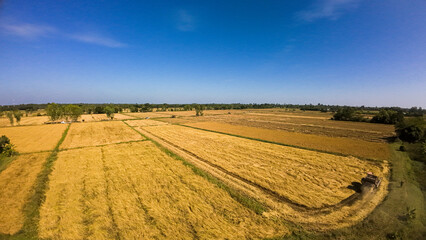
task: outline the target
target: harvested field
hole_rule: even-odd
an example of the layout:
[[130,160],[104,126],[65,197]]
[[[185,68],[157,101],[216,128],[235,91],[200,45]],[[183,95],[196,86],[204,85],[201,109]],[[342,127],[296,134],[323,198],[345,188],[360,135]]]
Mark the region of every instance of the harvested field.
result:
[[137,120],[125,121],[131,126],[151,126],[162,125],[166,125],[167,123],[159,121],[147,119],[143,119],[145,120]]
[[[49,119],[47,116],[37,116],[35,117],[22,117],[22,118],[19,125],[41,125],[50,120]],[[11,126],[8,118],[0,118],[0,127]],[[15,120],[14,125],[14,126],[18,126],[18,125]]]
[[365,141],[386,142],[387,138],[394,136],[394,129],[393,125],[367,123],[359,122],[335,121],[327,119],[323,119],[316,117],[305,117],[307,116],[298,117],[294,115],[290,117],[284,115],[272,114],[232,114],[230,115],[225,115],[207,116],[195,118],[188,118],[180,119],[180,123],[207,121],[212,121],[252,127],[263,128],[275,130],[282,130],[292,132],[296,132],[333,137],[344,137],[365,140]]
[[368,142],[362,140],[346,138],[340,138],[293,132],[289,132],[277,130],[234,125],[216,122],[200,122],[196,123],[190,123],[185,125],[198,128],[222,132],[230,134],[259,139],[290,145],[330,152],[338,153],[373,159],[380,159],[384,160],[389,158],[389,148],[387,144],[383,143]]
[[172,114],[168,114],[165,112],[139,112],[135,113],[126,113],[126,115],[135,117],[136,118],[152,118],[171,117]]
[[60,152],[59,157],[55,164],[45,202],[41,208],[39,234],[41,238],[58,239],[173,239],[235,239],[272,237],[286,234],[288,231],[284,225],[256,214],[242,206],[221,189],[199,176],[194,174],[190,168],[184,166],[181,162],[170,157],[157,148],[153,143],[147,141],[93,148],[77,149]]
[[0,136],[5,135],[10,138],[11,142],[16,146],[16,150],[23,153],[26,152],[35,152],[51,150],[55,147],[62,135],[68,124],[54,124],[53,125],[25,126],[0,128]]
[[22,228],[24,221],[23,209],[25,204],[28,199],[33,185],[39,172],[49,153],[39,153],[37,154],[27,154],[18,156],[5,170],[0,173],[0,233],[7,234],[13,234],[17,232]]
[[256,141],[173,125],[166,125],[162,126],[139,127],[180,147],[226,171],[256,184],[263,188],[268,189],[296,204],[304,205],[310,208],[319,208],[337,204],[352,195],[354,191],[348,188],[353,182],[359,182],[367,171],[371,171],[383,177],[384,173],[381,167],[371,162],[352,157],[345,157],[289,147]]
[[144,139],[139,134],[134,131],[121,121],[104,121],[106,122],[78,123],[73,123],[70,128],[66,138],[62,145],[61,144],[61,149],[73,148],[80,147],[88,146],[92,146],[115,143],[122,142],[134,141]]
[[115,115],[114,113],[114,120],[124,120],[131,119],[135,119],[135,117],[123,114],[116,113]]

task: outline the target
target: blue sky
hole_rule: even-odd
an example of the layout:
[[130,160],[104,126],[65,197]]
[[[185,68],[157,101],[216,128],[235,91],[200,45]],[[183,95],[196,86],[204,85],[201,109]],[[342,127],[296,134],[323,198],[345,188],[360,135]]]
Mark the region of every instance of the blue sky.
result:
[[0,104],[11,104],[57,102],[66,103],[74,102],[159,103],[232,103],[317,103],[346,105],[426,107],[426,4],[425,0],[311,0],[289,1],[279,0],[257,1],[109,1],[5,0],[0,7]]

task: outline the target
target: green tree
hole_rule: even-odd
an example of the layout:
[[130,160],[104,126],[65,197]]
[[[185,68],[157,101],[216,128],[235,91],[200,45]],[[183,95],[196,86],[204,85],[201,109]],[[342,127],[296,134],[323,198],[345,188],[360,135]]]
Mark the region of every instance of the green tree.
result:
[[67,118],[71,118],[72,121],[77,121],[80,116],[81,116],[83,112],[82,108],[76,105],[73,105],[71,104],[64,107],[64,114],[67,120],[69,119]]
[[13,114],[15,118],[18,125],[20,124],[21,119],[23,115],[21,111],[17,110],[13,112]]
[[13,126],[14,122],[14,119],[13,112],[9,111],[5,113],[7,114],[6,115],[9,120],[11,125]]
[[382,109],[376,115],[375,114],[371,120],[371,122],[375,123],[394,124],[399,123],[397,122],[402,122],[404,118],[402,111],[398,111]]
[[203,116],[205,107],[202,105],[196,104],[194,108],[195,108],[196,114],[196,116]]
[[425,131],[426,123],[423,117],[417,117],[415,118],[405,119],[405,120],[397,124],[396,123],[395,130],[398,137],[398,138],[404,141],[411,142],[415,142],[424,141],[425,139]]
[[49,103],[46,109],[47,114],[52,122],[58,120],[64,116],[64,110],[62,106],[55,103]]
[[114,108],[110,106],[106,106],[104,109],[105,112],[108,118],[110,118],[112,120],[114,117],[115,110]]

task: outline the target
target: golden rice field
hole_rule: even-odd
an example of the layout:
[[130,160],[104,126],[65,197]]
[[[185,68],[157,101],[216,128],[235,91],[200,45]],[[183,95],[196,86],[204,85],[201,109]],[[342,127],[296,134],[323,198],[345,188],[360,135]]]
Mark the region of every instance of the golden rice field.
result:
[[197,122],[193,123],[188,123],[184,125],[236,135],[265,140],[290,145],[300,146],[306,148],[338,153],[373,159],[381,159],[385,160],[389,158],[389,148],[387,144],[383,143],[369,142],[357,139],[330,137],[326,136],[283,131],[235,125],[217,122]]
[[159,121],[147,119],[143,119],[145,120],[137,120],[125,121],[131,126],[151,126],[162,125],[166,125],[167,123]]
[[370,170],[383,178],[384,173],[381,167],[371,162],[352,157],[345,157],[273,144],[256,141],[174,125],[166,125],[162,126],[139,127],[220,167],[231,173],[239,176],[274,192],[295,203],[304,205],[308,207],[320,208],[329,205],[336,204],[352,195],[355,191],[348,189],[352,182],[358,182]]
[[30,195],[32,187],[39,172],[49,153],[40,153],[36,154],[27,154],[18,156],[4,171],[0,172],[0,233],[7,234],[14,234],[20,230],[23,225],[24,221],[23,208]]
[[261,114],[246,112],[241,114],[232,114],[197,117],[183,117],[176,120],[170,119],[161,119],[161,121],[165,121],[179,123],[185,123],[205,121],[211,121],[251,127],[264,128],[274,130],[281,130],[291,132],[296,132],[317,135],[322,135],[332,137],[343,137],[375,142],[386,142],[387,138],[394,136],[394,129],[393,125],[342,121],[334,121],[322,116],[318,116],[314,113],[304,113],[304,115],[296,114],[275,114],[266,112]]
[[49,189],[40,211],[39,237],[50,239],[240,239],[273,237],[287,234],[288,230],[283,223],[258,215],[239,204],[224,191],[193,172],[180,161],[170,157],[160,150],[150,141],[61,151],[50,178]]
[[[39,125],[43,124],[48,121],[49,121],[49,118],[46,116],[35,116],[33,117],[22,117],[21,121],[20,121],[19,125]],[[0,127],[11,126],[10,123],[9,119],[5,118],[0,118]],[[18,126],[18,125],[16,121],[14,121],[14,126]]]
[[29,152],[37,152],[42,151],[53,150],[57,143],[60,139],[64,131],[68,125],[66,124],[51,124],[53,125],[30,126],[8,127],[4,128],[0,128],[0,136],[6,135],[16,147],[17,151],[22,153]]
[[134,131],[130,128],[124,123],[120,121],[105,121],[103,122],[73,123],[70,128],[68,133],[62,145],[61,144],[61,149],[74,148],[79,147],[92,146],[115,143],[122,142],[134,141],[143,139],[143,137]]

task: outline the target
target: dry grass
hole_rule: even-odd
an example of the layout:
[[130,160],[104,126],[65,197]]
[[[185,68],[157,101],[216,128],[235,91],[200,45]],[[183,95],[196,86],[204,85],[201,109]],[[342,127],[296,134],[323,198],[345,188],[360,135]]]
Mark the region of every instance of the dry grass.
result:
[[94,148],[78,149],[61,152],[52,173],[46,200],[41,209],[40,230],[40,237],[54,239],[200,239],[238,239],[271,237],[288,233],[285,226],[256,214],[245,208],[233,199],[225,192],[203,178],[195,174],[181,162],[170,157],[160,150],[152,142],[139,142]]
[[354,157],[344,157],[261,142],[174,125],[165,125],[163,126],[144,127],[144,129],[188,151],[230,172],[275,192],[293,202],[305,205],[309,207],[320,207],[336,204],[353,194],[353,190],[348,189],[352,182],[359,182],[368,170],[383,176],[382,169],[370,162],[361,160]]
[[171,117],[172,114],[168,114],[167,112],[138,112],[136,113],[126,113],[126,115],[132,116],[138,118],[152,118],[167,117]]
[[135,119],[135,117],[123,114],[117,113],[115,114],[114,115],[114,120],[124,120],[131,119]]
[[[22,118],[19,125],[41,125],[50,120],[49,119],[47,116],[36,116],[34,117],[22,117]],[[0,118],[0,127],[11,126],[8,118]],[[15,120],[14,125],[14,126],[18,126],[18,125]]]
[[23,208],[30,195],[33,184],[42,167],[43,163],[46,159],[49,153],[41,153],[37,154],[31,154],[21,155],[8,166],[9,167],[0,173],[0,232],[6,234],[14,234],[22,228],[24,221]]
[[357,139],[344,138],[340,138],[317,135],[283,131],[243,126],[234,125],[216,122],[199,122],[197,123],[184,124],[189,126],[226,133],[230,134],[259,139],[291,145],[300,146],[306,148],[314,149],[323,151],[332,152],[361,157],[375,159],[389,159],[389,149],[387,144],[381,143],[370,142]]
[[22,152],[36,152],[40,151],[53,150],[57,143],[61,137],[63,132],[67,126],[66,124],[55,124],[53,125],[29,126],[16,127],[0,128],[0,136],[5,135],[10,138],[11,142],[16,146],[17,151]]
[[122,122],[120,121],[106,121],[104,122],[80,123],[76,123],[72,124],[65,140],[61,146],[61,149],[80,147],[89,146],[93,146],[107,144],[131,141],[144,139],[142,137]]
[[393,125],[367,123],[359,122],[335,121],[324,118],[320,116],[312,115],[314,116],[299,115],[295,114],[291,115],[263,113],[248,113],[244,114],[239,114],[223,115],[209,116],[194,118],[190,118],[180,119],[180,122],[186,123],[190,122],[211,121],[226,123],[251,127],[255,127],[276,130],[282,130],[291,132],[295,132],[333,137],[342,137],[358,139],[377,142],[386,142],[386,138],[394,136],[394,129]]
[[151,126],[162,125],[166,125],[167,123],[159,121],[147,119],[143,119],[145,120],[139,120],[125,121],[131,126]]

